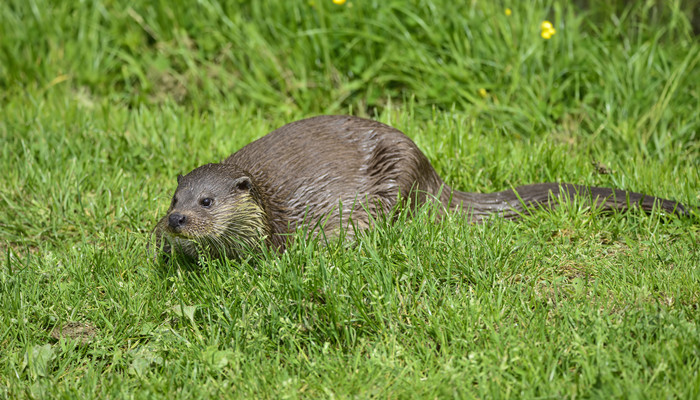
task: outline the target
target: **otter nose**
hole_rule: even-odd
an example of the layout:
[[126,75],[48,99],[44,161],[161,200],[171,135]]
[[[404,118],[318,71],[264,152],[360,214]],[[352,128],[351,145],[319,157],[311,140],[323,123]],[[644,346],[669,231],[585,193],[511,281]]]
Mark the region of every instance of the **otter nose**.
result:
[[169,216],[168,220],[170,228],[179,228],[185,224],[187,219],[186,216],[179,213],[173,213]]

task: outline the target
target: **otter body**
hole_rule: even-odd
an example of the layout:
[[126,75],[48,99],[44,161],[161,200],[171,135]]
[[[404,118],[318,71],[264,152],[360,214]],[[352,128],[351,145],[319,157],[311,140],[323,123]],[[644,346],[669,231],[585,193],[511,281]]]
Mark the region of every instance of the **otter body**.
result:
[[437,201],[447,210],[462,210],[476,223],[491,215],[514,218],[536,207],[554,208],[560,195],[583,197],[600,208],[622,210],[634,205],[650,211],[655,206],[668,212],[682,214],[688,212],[678,203],[637,193],[613,189],[554,183],[533,184],[490,194],[460,192],[451,188],[442,181],[426,157],[410,139],[399,130],[378,122],[349,116],[321,116],[290,123],[247,145],[219,164],[207,164],[178,179],[178,185],[170,208],[154,229],[158,240],[166,239],[165,250],[172,246],[193,257],[206,248],[214,256],[239,257],[243,251],[255,250],[264,244],[283,251],[286,243],[286,235],[304,224],[317,233],[333,234],[341,228],[352,227],[347,234],[369,227],[372,218],[390,211],[400,202],[415,207],[432,200]]

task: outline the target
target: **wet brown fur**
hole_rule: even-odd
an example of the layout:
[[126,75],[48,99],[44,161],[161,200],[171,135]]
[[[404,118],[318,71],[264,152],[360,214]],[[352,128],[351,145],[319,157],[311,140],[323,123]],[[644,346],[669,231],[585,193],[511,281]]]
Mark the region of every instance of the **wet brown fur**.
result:
[[[642,194],[614,189],[555,183],[531,184],[496,193],[470,193],[454,190],[444,183],[425,156],[409,138],[396,129],[378,122],[350,116],[321,116],[290,123],[247,145],[219,164],[207,164],[178,179],[178,187],[174,196],[175,202],[155,228],[157,239],[165,238],[184,253],[193,256],[197,254],[196,248],[207,249],[215,256],[237,257],[245,248],[254,250],[264,242],[275,249],[284,250],[287,234],[304,225],[333,236],[341,227],[357,229],[367,228],[374,216],[393,210],[399,200],[409,198],[412,208],[434,198],[449,210],[464,210],[473,222],[480,222],[492,214],[514,219],[537,207],[554,208],[562,196],[589,199],[592,204],[606,210],[623,210],[635,205],[650,212],[655,206],[669,213],[684,214],[688,212],[679,203]],[[208,195],[216,203],[205,209],[199,202]]]

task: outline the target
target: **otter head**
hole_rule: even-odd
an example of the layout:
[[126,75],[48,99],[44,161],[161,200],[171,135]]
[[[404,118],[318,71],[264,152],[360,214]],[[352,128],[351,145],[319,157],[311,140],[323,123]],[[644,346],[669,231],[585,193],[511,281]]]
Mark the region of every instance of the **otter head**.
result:
[[178,176],[178,186],[173,196],[169,210],[156,226],[156,234],[167,240],[171,249],[195,257],[202,251],[214,257],[226,256],[233,258],[240,258],[242,252],[260,247],[270,233],[269,223],[258,191],[249,175],[235,166],[228,164],[207,164],[196,169],[184,176]]

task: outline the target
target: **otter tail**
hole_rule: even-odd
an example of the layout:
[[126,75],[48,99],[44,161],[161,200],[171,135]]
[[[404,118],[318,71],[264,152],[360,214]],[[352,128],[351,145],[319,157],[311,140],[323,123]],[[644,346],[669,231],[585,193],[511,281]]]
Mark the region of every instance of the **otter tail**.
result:
[[597,208],[608,211],[615,210],[626,210],[630,208],[637,207],[649,212],[655,208],[661,211],[682,216],[690,215],[687,207],[677,202],[658,198],[644,194],[608,188],[583,186],[565,183],[542,183],[522,186],[509,190],[492,193],[470,193],[453,190],[449,209],[454,210],[460,209],[468,213],[475,222],[479,222],[492,215],[497,215],[509,219],[516,219],[536,208],[553,209],[563,200],[584,199]]

